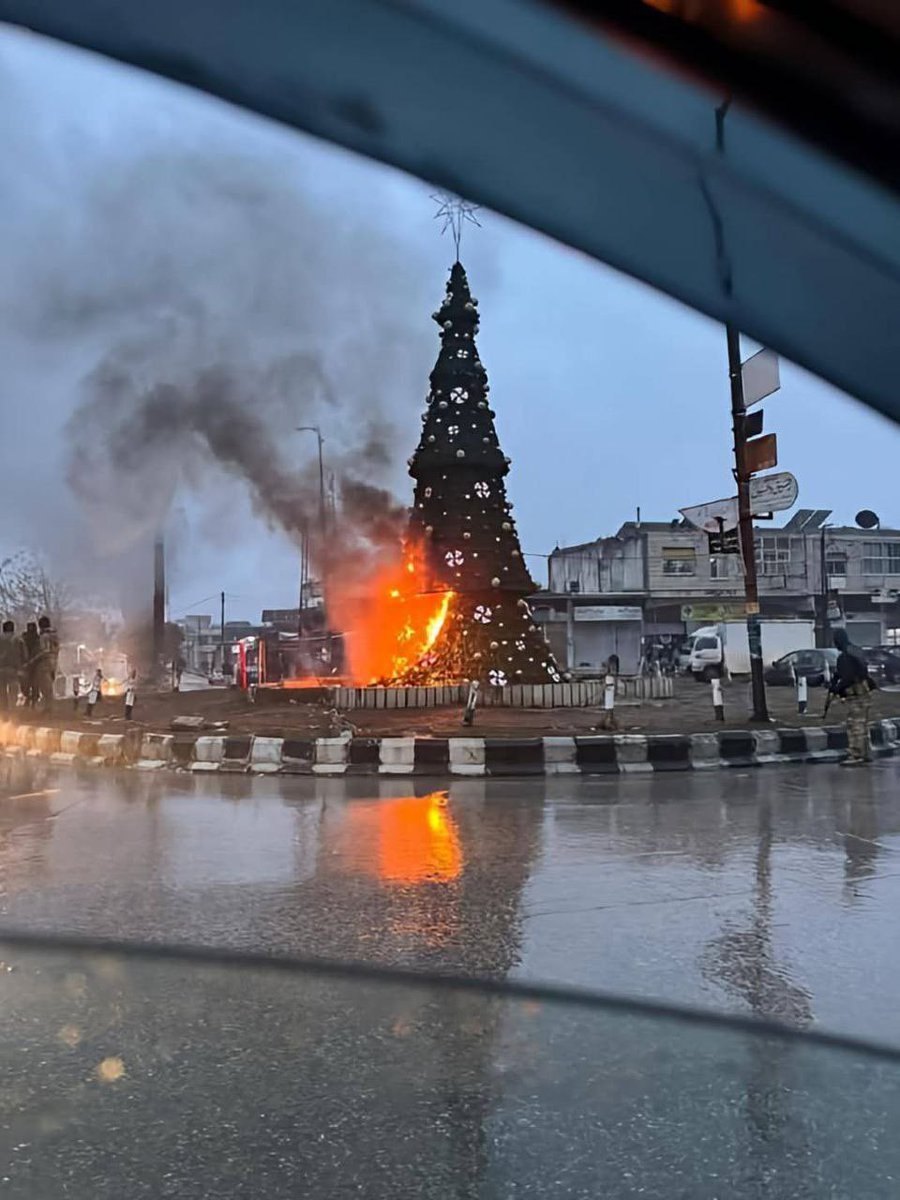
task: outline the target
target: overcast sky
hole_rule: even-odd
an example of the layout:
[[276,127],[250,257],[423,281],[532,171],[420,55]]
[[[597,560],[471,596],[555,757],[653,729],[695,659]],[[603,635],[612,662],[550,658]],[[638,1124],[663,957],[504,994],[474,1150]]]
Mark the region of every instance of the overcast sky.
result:
[[[72,418],[98,365],[139,343],[141,383],[165,382],[224,353],[232,369],[256,372],[253,398],[284,460],[308,471],[315,439],[291,431],[297,422],[321,422],[329,458],[350,462],[367,423],[383,430],[390,460],[362,470],[406,501],[412,493],[405,461],[414,448],[439,336],[429,315],[442,296],[453,245],[439,235],[428,185],[165,82],[0,26],[0,88],[5,244],[0,290],[5,434],[0,455],[0,542],[6,550],[26,544],[52,556],[61,571],[124,572],[123,544],[156,521],[154,505],[171,501],[170,613],[214,610],[208,598],[226,589],[230,615],[256,620],[262,607],[296,604],[297,552],[287,536],[270,526],[236,476],[192,457],[163,488],[158,469],[110,480],[110,515],[84,517],[72,488]],[[480,355],[489,372],[500,440],[513,462],[509,485],[526,554],[611,534],[640,507],[645,519],[671,519],[679,508],[730,494],[729,408],[724,333],[719,326],[643,286],[496,215],[482,212],[482,229],[467,230],[461,255],[481,311]],[[766,428],[779,434],[779,466],[797,474],[802,506],[834,509],[836,521],[849,522],[861,507],[875,508],[885,525],[900,524],[895,465],[900,444],[895,427],[797,368],[782,364],[782,391],[766,403]],[[308,378],[280,370],[292,353],[295,327],[297,353],[320,355],[336,394],[330,402]],[[545,581],[545,561],[528,559],[538,582]]]

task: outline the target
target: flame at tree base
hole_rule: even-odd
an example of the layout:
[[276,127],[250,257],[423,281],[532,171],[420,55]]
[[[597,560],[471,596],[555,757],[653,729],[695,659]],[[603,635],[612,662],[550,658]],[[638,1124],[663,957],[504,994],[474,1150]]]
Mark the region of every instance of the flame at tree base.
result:
[[407,553],[402,562],[393,564],[367,580],[351,580],[338,589],[337,607],[340,621],[348,631],[346,641],[349,670],[354,681],[359,685],[386,684],[394,682],[415,669],[428,655],[441,634],[454,598],[452,591],[429,592],[421,589],[418,567],[414,556]]
[[424,686],[454,683],[475,679],[487,685],[505,687],[513,684],[559,682],[561,677],[549,648],[540,632],[533,623],[527,602],[512,594],[493,589],[490,593],[452,593],[438,633],[427,651],[412,665],[389,680],[393,686]]
[[345,599],[342,605],[350,673],[356,684],[413,687],[452,685],[475,679],[487,685],[504,687],[513,684],[559,682],[561,677],[546,641],[533,623],[528,603],[517,594],[497,588],[484,592],[427,591],[423,584],[419,556],[408,550],[403,560],[367,581],[353,581],[353,601]]

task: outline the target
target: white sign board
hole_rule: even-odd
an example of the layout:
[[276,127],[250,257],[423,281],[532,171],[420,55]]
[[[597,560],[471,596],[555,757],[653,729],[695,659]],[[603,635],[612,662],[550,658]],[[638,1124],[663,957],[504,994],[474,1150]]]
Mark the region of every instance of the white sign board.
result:
[[773,512],[790,508],[796,503],[798,496],[798,484],[796,479],[790,472],[778,472],[766,475],[753,477],[750,482],[750,494],[751,510],[753,514]]
[[738,506],[736,497],[729,498],[679,510],[688,522],[704,532],[715,533],[735,529],[738,523]]
[[741,368],[743,384],[744,401],[745,407],[749,408],[780,388],[779,361],[776,353],[768,349],[762,349],[746,361]]
[[[779,472],[753,477],[750,482],[750,495],[751,513],[756,514],[778,511],[792,507],[796,502],[799,490],[796,478],[790,472]],[[688,522],[698,529],[708,533],[726,532],[735,529],[738,524],[738,497],[730,497],[696,506],[683,508],[679,510]]]
[[574,607],[573,616],[576,621],[640,621],[642,617],[642,610],[640,606],[609,605],[593,605],[587,606]]

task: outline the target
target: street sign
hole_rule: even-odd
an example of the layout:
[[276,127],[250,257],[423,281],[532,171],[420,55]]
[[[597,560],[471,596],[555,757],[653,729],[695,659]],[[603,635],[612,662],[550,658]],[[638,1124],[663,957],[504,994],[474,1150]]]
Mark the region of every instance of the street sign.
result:
[[763,431],[764,417],[764,412],[761,408],[756,411],[748,414],[743,417],[742,426],[743,437],[747,439],[761,435]]
[[745,614],[745,605],[743,601],[720,602],[681,605],[681,621],[688,621],[699,622],[703,624],[714,624],[743,618]]
[[740,553],[740,544],[738,530],[736,529],[708,534],[709,552],[710,556],[731,554],[735,555]]
[[573,615],[575,621],[641,621],[643,617],[643,609],[639,606],[617,605],[574,606]]
[[762,349],[741,365],[745,408],[749,408],[780,388],[779,363],[777,353],[768,349]]
[[775,434],[767,434],[745,442],[745,465],[747,473],[752,474],[775,467],[777,463],[777,442]]
[[754,515],[789,509],[796,503],[799,489],[796,479],[789,471],[754,477],[750,481],[750,497],[751,511]]
[[686,508],[679,510],[688,522],[704,532],[711,533],[717,533],[721,530],[730,530],[736,528],[738,521],[738,509],[736,496],[700,505]]

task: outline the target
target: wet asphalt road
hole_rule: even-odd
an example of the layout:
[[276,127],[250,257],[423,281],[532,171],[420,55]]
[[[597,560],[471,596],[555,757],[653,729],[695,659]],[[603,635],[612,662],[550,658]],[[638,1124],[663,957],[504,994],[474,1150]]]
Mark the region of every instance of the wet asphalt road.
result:
[[[900,1044],[896,917],[900,888],[900,773],[891,761],[857,774],[826,767],[625,778],[455,781],[447,792],[426,781],[53,774],[33,764],[4,762],[0,811],[0,902],[5,926],[304,954],[437,971],[574,984],[840,1030]],[[9,949],[0,979],[0,1063],[6,1083],[0,1102],[0,1182],[7,1195],[348,1196],[612,1196],[896,1196],[900,1067],[859,1064],[833,1051],[601,1012],[392,985],[36,954]]]

